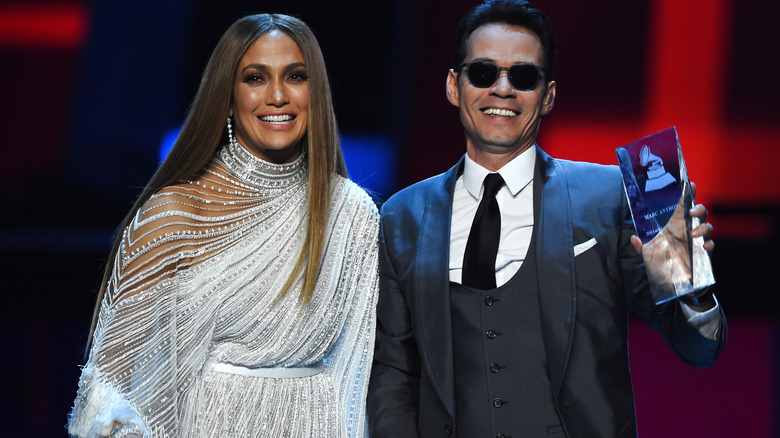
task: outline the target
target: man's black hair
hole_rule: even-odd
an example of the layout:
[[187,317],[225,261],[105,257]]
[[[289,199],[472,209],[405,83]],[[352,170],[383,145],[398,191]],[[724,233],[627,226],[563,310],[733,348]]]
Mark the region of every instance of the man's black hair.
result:
[[551,81],[553,77],[556,50],[554,33],[548,17],[540,10],[525,0],[487,0],[470,10],[461,20],[455,33],[455,44],[452,69],[458,73],[466,56],[468,41],[472,33],[478,28],[484,25],[494,23],[502,23],[514,26],[523,27],[535,33],[541,41],[543,48],[545,81]]

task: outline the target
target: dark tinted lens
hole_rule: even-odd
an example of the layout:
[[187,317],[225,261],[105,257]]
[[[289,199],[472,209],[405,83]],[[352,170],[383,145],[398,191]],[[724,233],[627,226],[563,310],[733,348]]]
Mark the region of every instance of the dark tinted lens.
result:
[[517,64],[509,67],[509,81],[516,90],[529,90],[534,89],[538,81],[540,74],[539,69],[537,66],[530,64]]
[[475,62],[468,65],[467,73],[470,83],[476,87],[481,88],[487,88],[493,85],[498,76],[498,68],[495,64],[488,62]]

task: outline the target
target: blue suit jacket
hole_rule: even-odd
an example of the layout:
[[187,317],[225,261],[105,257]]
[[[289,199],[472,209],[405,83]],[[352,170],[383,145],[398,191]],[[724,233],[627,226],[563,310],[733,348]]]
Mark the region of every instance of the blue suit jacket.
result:
[[[539,149],[534,190],[541,194],[535,232],[542,330],[552,394],[567,437],[637,436],[627,348],[627,329],[629,309],[639,314],[660,334],[682,360],[698,367],[708,367],[717,359],[726,341],[725,317],[718,340],[708,340],[688,325],[676,301],[662,307],[653,306],[641,258],[629,242],[634,233],[618,167],[553,159]],[[452,336],[448,261],[452,200],[455,182],[462,169],[463,159],[449,171],[406,188],[390,198],[382,208],[380,244],[380,293],[377,311],[377,338],[368,398],[371,438],[456,436]],[[593,246],[575,257],[574,246],[596,239]]]

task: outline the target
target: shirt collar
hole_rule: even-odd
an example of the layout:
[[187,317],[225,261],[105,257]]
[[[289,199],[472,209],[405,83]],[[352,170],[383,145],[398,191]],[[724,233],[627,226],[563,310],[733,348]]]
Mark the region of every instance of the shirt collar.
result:
[[[534,171],[537,154],[535,145],[523,152],[498,170],[512,196],[515,196],[533,180]],[[484,179],[491,172],[474,161],[466,153],[463,174],[463,183],[468,192],[477,200],[479,197]]]

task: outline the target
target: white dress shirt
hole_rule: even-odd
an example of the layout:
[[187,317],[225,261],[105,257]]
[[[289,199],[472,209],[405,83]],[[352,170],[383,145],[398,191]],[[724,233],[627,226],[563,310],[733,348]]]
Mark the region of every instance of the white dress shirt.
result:
[[[496,262],[496,285],[500,286],[508,282],[521,266],[526,256],[532,235],[534,222],[533,207],[533,177],[537,156],[536,147],[531,147],[498,170],[505,182],[496,195],[501,217],[501,231]],[[452,205],[449,266],[449,278],[451,282],[462,283],[462,269],[466,244],[476,212],[482,197],[484,178],[491,172],[472,160],[466,154],[463,172],[456,181]],[[710,339],[716,339],[720,318],[719,305],[716,298],[716,307],[703,312],[697,312],[681,301],[682,311],[690,324],[698,329],[701,334]]]
[[[501,217],[501,227],[498,251],[496,259],[496,285],[501,286],[511,279],[523,263],[530,243],[534,225],[533,204],[533,177],[537,154],[536,147],[531,147],[498,170],[505,182],[496,195]],[[491,172],[472,160],[466,155],[463,173],[456,181],[453,198],[450,243],[449,276],[451,282],[461,283],[463,262],[466,244],[476,212],[482,197],[484,178]]]

